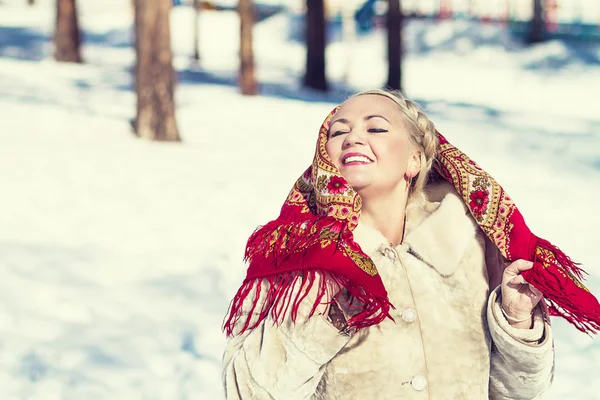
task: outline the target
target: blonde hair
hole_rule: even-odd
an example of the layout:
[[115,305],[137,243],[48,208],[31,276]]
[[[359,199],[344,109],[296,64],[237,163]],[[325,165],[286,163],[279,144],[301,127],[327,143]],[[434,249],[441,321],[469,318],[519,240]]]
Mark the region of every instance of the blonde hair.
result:
[[391,91],[375,89],[361,92],[354,95],[351,98],[364,95],[377,95],[386,97],[395,102],[400,108],[404,120],[410,133],[409,137],[410,143],[414,150],[418,152],[420,156],[420,170],[416,177],[416,181],[413,181],[411,187],[411,195],[421,193],[425,186],[434,161],[436,159],[439,140],[437,132],[433,123],[419,106],[413,102],[405,98],[403,94],[399,91]]

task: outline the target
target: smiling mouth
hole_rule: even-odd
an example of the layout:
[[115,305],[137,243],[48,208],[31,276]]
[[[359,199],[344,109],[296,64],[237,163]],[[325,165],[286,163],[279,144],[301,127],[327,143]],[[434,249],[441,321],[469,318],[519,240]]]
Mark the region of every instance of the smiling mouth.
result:
[[352,155],[344,158],[343,157],[342,164],[345,165],[362,165],[372,163],[373,161],[368,158],[369,157],[356,155]]

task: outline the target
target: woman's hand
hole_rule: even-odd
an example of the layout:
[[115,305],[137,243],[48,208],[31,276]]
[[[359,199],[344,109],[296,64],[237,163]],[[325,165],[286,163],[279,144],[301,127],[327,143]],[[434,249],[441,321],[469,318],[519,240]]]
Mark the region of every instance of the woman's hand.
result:
[[502,297],[502,302],[501,306],[506,315],[511,326],[522,329],[528,329],[531,327],[533,310],[544,296],[538,289],[527,283],[521,273],[532,268],[534,263],[520,259],[512,263],[504,270],[501,287]]
[[[334,299],[337,297],[341,289],[338,284],[337,284],[331,280],[327,279],[325,283],[326,287],[325,292],[320,304],[316,307],[316,313],[321,315],[328,320],[329,320],[334,327],[341,331],[346,329],[346,318],[340,307]],[[318,287],[320,285],[314,285]]]

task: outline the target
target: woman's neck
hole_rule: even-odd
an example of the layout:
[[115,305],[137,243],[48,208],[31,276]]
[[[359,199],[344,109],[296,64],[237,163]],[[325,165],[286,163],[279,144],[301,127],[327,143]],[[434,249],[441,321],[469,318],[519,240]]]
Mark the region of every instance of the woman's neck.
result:
[[404,234],[405,216],[406,207],[408,198],[407,193],[402,193],[395,196],[391,196],[363,199],[363,205],[360,218],[360,222],[365,223],[380,231],[390,244],[395,245],[402,243]]

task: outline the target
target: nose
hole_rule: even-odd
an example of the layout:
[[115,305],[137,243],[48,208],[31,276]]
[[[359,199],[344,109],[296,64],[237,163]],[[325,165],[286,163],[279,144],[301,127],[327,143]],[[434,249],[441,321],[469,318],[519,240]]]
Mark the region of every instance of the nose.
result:
[[346,136],[343,144],[343,148],[348,148],[353,146],[354,145],[364,145],[365,143],[365,139],[361,132],[361,129],[355,128],[350,131]]

